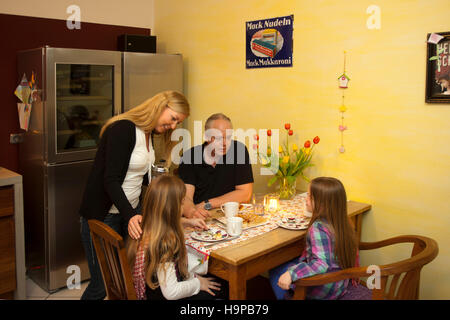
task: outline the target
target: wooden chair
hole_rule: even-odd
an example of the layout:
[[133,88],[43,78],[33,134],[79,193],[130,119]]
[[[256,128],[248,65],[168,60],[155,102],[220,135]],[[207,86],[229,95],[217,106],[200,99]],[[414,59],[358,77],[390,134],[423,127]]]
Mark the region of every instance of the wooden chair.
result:
[[111,300],[136,300],[137,298],[133,283],[131,271],[127,260],[124,242],[122,237],[109,226],[98,220],[93,219],[88,221],[92,238],[103,278],[108,299]]
[[[386,265],[379,265],[380,269],[381,285],[380,289],[372,289],[372,300],[417,300],[419,297],[419,290],[420,274],[422,267],[432,261],[438,255],[438,245],[436,241],[428,237],[409,235],[405,235],[371,243],[359,242],[359,250],[370,250],[384,247],[395,244],[404,243],[414,243],[413,247],[411,257],[401,261]],[[335,272],[323,274],[301,279],[295,282],[296,287],[293,298],[295,300],[305,300],[307,287],[312,286],[318,286],[347,279],[356,278],[363,278],[372,275],[367,273],[367,267],[355,267]],[[387,285],[389,276],[392,280],[388,289]],[[403,273],[405,276],[400,280]]]

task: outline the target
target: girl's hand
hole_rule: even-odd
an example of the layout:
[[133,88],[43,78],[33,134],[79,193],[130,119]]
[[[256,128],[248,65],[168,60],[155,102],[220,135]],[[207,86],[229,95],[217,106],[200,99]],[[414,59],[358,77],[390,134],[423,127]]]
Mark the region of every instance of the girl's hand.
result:
[[214,292],[210,289],[219,290],[220,290],[220,283],[214,282],[214,278],[205,278],[197,275],[196,277],[200,280],[200,290],[205,291],[212,295],[213,296],[215,296]]
[[278,285],[281,289],[285,290],[289,290],[290,288],[291,282],[292,284],[292,279],[290,274],[287,270],[285,273],[281,275],[278,281]]
[[186,226],[192,227],[205,230],[209,229],[206,224],[204,220],[200,218],[196,218],[184,219],[182,217],[182,221],[185,225]]
[[192,218],[194,219],[189,219],[190,221],[191,226],[195,228],[204,229],[202,230],[207,230],[209,229],[204,220],[200,218]]
[[142,228],[141,230],[140,224],[142,221],[142,215],[134,215],[129,221],[128,228],[128,232],[131,238],[135,240],[139,239],[142,233]]

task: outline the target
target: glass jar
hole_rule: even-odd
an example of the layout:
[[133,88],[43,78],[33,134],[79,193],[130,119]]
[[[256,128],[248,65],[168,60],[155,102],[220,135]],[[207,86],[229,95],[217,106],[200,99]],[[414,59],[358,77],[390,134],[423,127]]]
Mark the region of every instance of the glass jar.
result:
[[290,183],[287,177],[282,177],[280,180],[279,188],[278,192],[280,199],[285,200],[290,200],[295,196],[296,192],[296,180],[291,181]]

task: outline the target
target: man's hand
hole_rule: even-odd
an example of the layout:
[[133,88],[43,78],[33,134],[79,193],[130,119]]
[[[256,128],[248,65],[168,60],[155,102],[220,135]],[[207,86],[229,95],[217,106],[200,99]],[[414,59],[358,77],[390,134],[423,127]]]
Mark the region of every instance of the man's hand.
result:
[[186,195],[183,202],[183,215],[188,218],[200,218],[204,220],[212,215],[211,214],[211,213],[204,209],[204,202],[200,203],[196,205],[194,204],[193,199],[195,190],[195,186],[190,184],[185,184],[186,188]]
[[139,239],[142,233],[142,228],[141,230],[140,224],[142,221],[142,215],[137,214],[130,219],[128,225],[128,232],[131,238],[135,240]]
[[211,214],[208,210],[204,209],[204,202],[198,203],[200,204],[195,205],[195,211],[193,211],[192,216],[194,218],[200,218],[205,219],[211,216]]

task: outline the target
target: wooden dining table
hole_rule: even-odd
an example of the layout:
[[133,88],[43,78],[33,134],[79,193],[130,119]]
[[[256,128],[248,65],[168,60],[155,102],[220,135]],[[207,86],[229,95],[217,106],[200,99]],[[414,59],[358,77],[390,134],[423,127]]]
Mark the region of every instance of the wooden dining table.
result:
[[[213,275],[225,280],[229,282],[229,300],[245,300],[247,291],[247,280],[251,279],[271,269],[295,258],[301,255],[304,248],[304,238],[307,231],[293,231],[279,227],[266,233],[232,245],[212,251],[209,258],[208,272]],[[363,214],[371,209],[372,205],[353,201],[348,201],[348,215],[354,226],[357,236],[358,241],[360,240]],[[218,217],[219,212],[213,212],[212,218]]]

